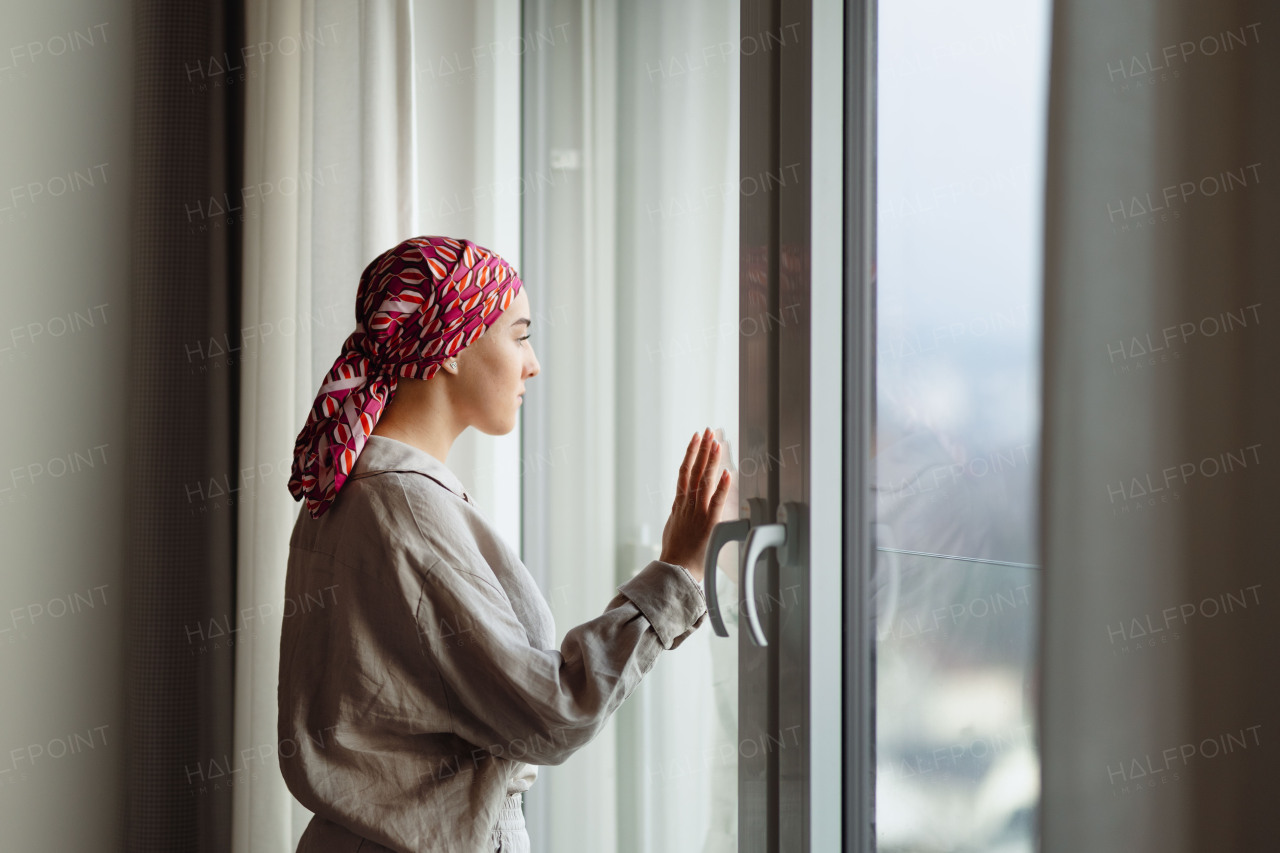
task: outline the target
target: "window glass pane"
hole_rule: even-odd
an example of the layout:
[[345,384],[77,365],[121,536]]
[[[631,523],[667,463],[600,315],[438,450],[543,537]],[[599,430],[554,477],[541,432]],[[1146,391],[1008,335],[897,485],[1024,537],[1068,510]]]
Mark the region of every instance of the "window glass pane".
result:
[[1049,0],[982,0],[966,4],[905,0],[879,4],[877,43],[877,408],[873,466],[876,501],[876,827],[879,851],[1033,851],[1034,819],[1039,792],[1034,730],[1037,571],[1035,530],[1039,420],[1041,215]]

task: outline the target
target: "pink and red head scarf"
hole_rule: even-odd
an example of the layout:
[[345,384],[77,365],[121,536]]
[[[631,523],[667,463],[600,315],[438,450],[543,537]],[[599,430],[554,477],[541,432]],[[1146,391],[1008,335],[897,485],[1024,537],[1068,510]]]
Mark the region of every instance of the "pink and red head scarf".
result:
[[295,500],[304,499],[312,517],[318,518],[332,505],[397,386],[398,377],[432,379],[442,363],[475,341],[509,307],[523,282],[506,261],[493,252],[470,241],[436,236],[425,236],[408,239],[374,259],[363,271],[356,298],[356,329],[343,344],[342,351],[327,374],[296,443],[289,489]]

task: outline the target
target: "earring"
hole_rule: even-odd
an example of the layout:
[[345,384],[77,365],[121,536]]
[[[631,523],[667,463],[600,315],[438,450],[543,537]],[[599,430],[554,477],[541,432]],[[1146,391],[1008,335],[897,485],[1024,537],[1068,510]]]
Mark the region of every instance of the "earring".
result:
[[457,362],[455,361],[456,362],[452,362],[451,366],[452,368],[457,369]]

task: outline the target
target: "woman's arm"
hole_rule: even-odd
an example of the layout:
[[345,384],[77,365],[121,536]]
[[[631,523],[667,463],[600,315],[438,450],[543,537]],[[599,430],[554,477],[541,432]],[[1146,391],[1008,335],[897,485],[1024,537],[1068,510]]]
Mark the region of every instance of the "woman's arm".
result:
[[661,650],[677,648],[707,618],[701,589],[683,567],[655,560],[622,585],[601,615],[568,631],[559,650],[534,648],[502,589],[484,577],[484,572],[438,562],[425,573],[416,615],[423,656],[438,671],[448,698],[454,733],[475,746],[474,762],[489,755],[541,765],[557,765],[594,738],[612,714],[654,664]]

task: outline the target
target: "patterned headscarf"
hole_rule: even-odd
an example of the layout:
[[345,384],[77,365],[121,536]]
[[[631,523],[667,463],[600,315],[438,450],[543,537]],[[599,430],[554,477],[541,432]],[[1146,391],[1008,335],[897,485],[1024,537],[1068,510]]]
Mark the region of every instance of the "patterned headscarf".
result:
[[426,235],[406,240],[373,260],[362,273],[356,300],[356,326],[324,380],[295,446],[289,489],[295,500],[304,499],[312,517],[318,518],[332,505],[387,404],[392,400],[399,377],[432,379],[442,363],[475,341],[510,305],[523,283],[517,274],[499,255],[468,240]]

